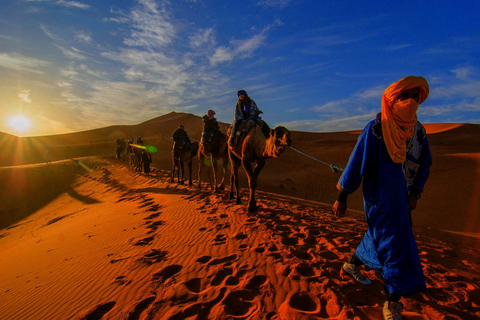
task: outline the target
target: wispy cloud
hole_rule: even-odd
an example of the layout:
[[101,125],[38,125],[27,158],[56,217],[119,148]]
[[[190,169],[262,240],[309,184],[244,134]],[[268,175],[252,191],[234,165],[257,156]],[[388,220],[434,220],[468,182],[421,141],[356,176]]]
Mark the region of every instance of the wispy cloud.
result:
[[69,49],[63,47],[58,45],[55,46],[63,53],[63,55],[70,59],[75,60],[77,60],[81,61],[82,60],[86,60],[86,58],[82,53],[81,51],[74,47],[72,47]]
[[214,45],[216,44],[215,37],[215,32],[213,28],[209,28],[207,29],[202,29],[198,30],[195,34],[189,37],[189,42],[191,47],[193,48],[197,48],[206,45]]
[[261,0],[257,2],[258,5],[266,7],[280,8],[284,8],[287,7],[291,0]]
[[400,44],[396,45],[386,46],[385,49],[387,51],[397,51],[412,47],[414,45],[412,44]]
[[92,41],[91,32],[85,31],[76,31],[75,34],[75,39],[80,42],[89,43],[93,42]]
[[366,114],[349,117],[341,117],[330,119],[318,119],[302,120],[278,123],[274,126],[281,125],[286,127],[291,130],[306,131],[329,132],[349,131],[351,130],[363,128],[367,123],[369,121],[373,119],[371,114]]
[[55,2],[56,4],[67,7],[83,9],[89,9],[90,7],[90,5],[86,4],[76,1],[69,1],[63,0],[59,0]]
[[29,3],[44,3],[62,6],[65,7],[75,8],[82,9],[89,9],[90,5],[78,1],[68,0],[19,0],[21,1]]
[[59,37],[56,36],[51,32],[50,31],[44,24],[41,24],[39,25],[41,30],[50,38],[54,40],[59,40]]
[[42,69],[51,65],[51,63],[47,61],[18,54],[14,54],[0,53],[0,67],[2,67],[18,71],[22,71],[39,74],[43,74]]
[[220,63],[232,61],[234,59],[244,59],[252,56],[255,51],[263,44],[267,36],[267,32],[269,28],[266,28],[259,33],[247,39],[239,40],[232,40],[229,47],[221,46],[215,49],[214,54],[210,57],[210,61],[212,65],[216,65]]
[[141,0],[139,5],[132,10],[130,15],[132,27],[131,35],[123,41],[127,46],[138,47],[143,47],[151,49],[159,49],[170,43],[175,35],[175,30],[173,26],[169,21],[169,15],[165,9],[158,8],[156,2],[149,0]]

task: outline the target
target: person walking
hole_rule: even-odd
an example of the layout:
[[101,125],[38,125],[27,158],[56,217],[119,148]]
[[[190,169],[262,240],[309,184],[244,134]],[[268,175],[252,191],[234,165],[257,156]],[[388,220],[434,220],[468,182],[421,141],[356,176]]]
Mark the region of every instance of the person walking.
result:
[[408,76],[390,85],[383,93],[381,105],[381,113],[363,129],[353,150],[348,163],[337,185],[339,193],[332,210],[336,217],[343,217],[346,211],[348,195],[357,190],[363,181],[364,207],[368,228],[361,242],[349,260],[342,266],[342,270],[363,285],[373,284],[358,268],[363,265],[375,270],[383,277],[386,300],[383,307],[383,319],[394,320],[402,319],[403,305],[399,299],[426,291],[426,285],[412,229],[411,211],[415,209],[429,175],[429,170],[432,160],[425,129],[417,119],[417,107],[426,100],[429,94],[429,85],[423,77]]

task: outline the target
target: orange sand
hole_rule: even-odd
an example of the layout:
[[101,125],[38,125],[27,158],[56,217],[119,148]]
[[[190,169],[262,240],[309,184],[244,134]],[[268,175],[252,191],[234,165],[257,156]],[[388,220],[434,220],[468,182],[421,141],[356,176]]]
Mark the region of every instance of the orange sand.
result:
[[[159,150],[154,156],[154,171],[150,177],[132,170],[128,163],[110,156],[94,156],[79,159],[93,171],[87,171],[74,161],[58,159],[61,152],[75,156],[76,151],[100,154],[102,143],[83,143],[80,133],[62,137],[66,149],[57,142],[52,164],[34,164],[0,168],[0,253],[0,319],[380,319],[383,302],[381,281],[373,271],[366,272],[375,283],[370,287],[361,286],[339,271],[344,261],[354,250],[366,228],[361,207],[361,191],[353,195],[347,217],[337,221],[330,210],[339,176],[328,168],[289,149],[280,157],[269,162],[259,178],[258,192],[259,211],[252,215],[245,211],[247,190],[242,190],[244,204],[236,205],[226,191],[215,195],[206,188],[170,183],[169,155],[171,144],[166,130],[162,137],[152,130],[150,140]],[[480,161],[477,125],[461,125],[443,130],[439,124],[430,138],[434,160],[431,176],[414,217],[414,230],[428,286],[427,292],[404,300],[404,319],[476,319],[480,317],[479,227]],[[293,132],[294,147],[325,161],[344,167],[357,136],[351,133],[320,134]],[[181,120],[192,138],[201,135],[201,127],[194,132],[198,117],[182,114],[170,114],[153,120],[158,124],[165,120],[173,129]],[[2,144],[39,146],[39,141],[53,149],[54,136],[13,142],[14,137],[2,138]],[[148,138],[143,131],[134,135],[133,128],[114,127],[115,132],[133,129],[126,137],[141,135]],[[115,144],[110,141],[108,154],[113,154]],[[84,132],[92,141],[97,132]]]

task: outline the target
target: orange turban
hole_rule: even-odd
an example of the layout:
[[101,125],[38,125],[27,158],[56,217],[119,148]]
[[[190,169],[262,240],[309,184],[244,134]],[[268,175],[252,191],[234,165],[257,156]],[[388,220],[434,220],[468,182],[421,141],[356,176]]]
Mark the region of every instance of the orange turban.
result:
[[[414,128],[417,122],[417,117],[416,113],[418,105],[424,102],[427,98],[429,94],[429,86],[426,80],[422,77],[408,76],[390,85],[384,92],[382,98],[382,111],[381,115],[382,133],[388,152],[392,160],[396,163],[403,163],[406,159],[406,141],[414,135]],[[418,88],[420,95],[418,104],[413,105],[408,101],[395,103],[395,101],[402,92],[413,88]]]

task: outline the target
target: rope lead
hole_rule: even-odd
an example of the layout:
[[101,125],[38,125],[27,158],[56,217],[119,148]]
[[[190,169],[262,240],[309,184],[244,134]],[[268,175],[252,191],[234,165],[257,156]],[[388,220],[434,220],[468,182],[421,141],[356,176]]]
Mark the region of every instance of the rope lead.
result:
[[291,146],[287,146],[290,148],[295,151],[299,153],[316,161],[329,166],[333,171],[334,172],[336,173],[340,171],[344,171],[344,169],[340,167],[334,165],[313,157],[296,149]]

